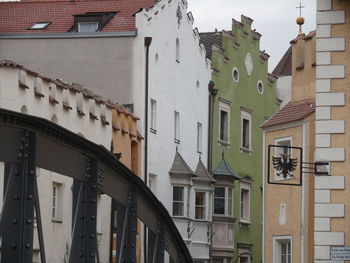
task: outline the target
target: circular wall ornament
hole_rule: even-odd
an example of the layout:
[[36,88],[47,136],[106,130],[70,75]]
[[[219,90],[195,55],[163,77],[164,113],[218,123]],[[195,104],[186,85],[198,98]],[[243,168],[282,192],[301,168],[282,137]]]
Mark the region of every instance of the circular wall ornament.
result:
[[257,83],[257,90],[260,95],[262,95],[264,91],[264,85],[262,81],[260,79]]
[[253,68],[253,61],[250,53],[248,52],[245,58],[245,65],[248,76],[250,76],[252,72]]
[[239,72],[237,68],[235,66],[232,70],[232,77],[234,82],[238,83],[239,81]]

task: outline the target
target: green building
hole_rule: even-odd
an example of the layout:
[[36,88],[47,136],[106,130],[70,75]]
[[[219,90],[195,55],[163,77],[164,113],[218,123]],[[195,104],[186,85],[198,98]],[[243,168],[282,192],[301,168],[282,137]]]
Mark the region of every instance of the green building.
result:
[[262,196],[263,133],[259,126],[279,109],[279,102],[276,96],[275,76],[268,74],[268,63],[269,55],[260,50],[260,34],[250,28],[253,20],[241,15],[241,22],[233,20],[232,31],[201,33],[201,42],[205,45],[208,57],[212,62],[212,77],[213,83],[209,84],[211,114],[210,118],[211,129],[209,153],[211,157],[208,165],[216,180],[214,195],[214,202],[212,248],[212,263],[251,262],[261,262],[262,258]]

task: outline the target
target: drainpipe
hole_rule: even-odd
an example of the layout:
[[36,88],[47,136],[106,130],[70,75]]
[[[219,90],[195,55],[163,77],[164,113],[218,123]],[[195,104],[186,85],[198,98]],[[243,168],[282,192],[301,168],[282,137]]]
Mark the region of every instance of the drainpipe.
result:
[[[144,181],[147,186],[148,186],[148,103],[149,99],[148,95],[149,87],[149,48],[151,44],[152,40],[152,37],[145,37],[144,40],[144,44],[146,48],[146,54],[145,75],[145,116],[144,121],[145,125],[144,140],[145,145],[144,150]],[[147,227],[144,225],[144,257],[144,262],[147,262],[147,243],[148,245],[147,238]]]
[[218,89],[215,89],[215,84],[212,80],[208,82],[209,98],[209,102],[208,117],[209,121],[208,126],[208,163],[207,168],[208,166],[208,171],[211,175],[212,171],[212,167],[213,141],[213,113],[214,109],[213,109],[215,98],[218,92]]

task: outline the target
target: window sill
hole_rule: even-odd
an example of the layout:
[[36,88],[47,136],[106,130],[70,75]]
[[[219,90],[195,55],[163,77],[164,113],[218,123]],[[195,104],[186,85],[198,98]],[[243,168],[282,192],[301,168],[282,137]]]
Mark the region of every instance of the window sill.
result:
[[218,142],[223,145],[228,146],[230,146],[230,143],[228,141],[224,141],[220,139],[219,138]]
[[58,219],[52,219],[51,221],[54,223],[62,223],[62,220]]
[[220,221],[231,222],[235,222],[237,219],[232,216],[222,215],[213,215],[212,217],[213,221],[217,221],[215,220]]
[[251,223],[249,223],[251,222],[243,219],[240,219],[239,223],[241,227],[242,226],[250,226]]
[[150,128],[150,132],[154,134],[157,134],[157,130],[152,128]]
[[252,150],[244,147],[240,147],[241,152],[251,153],[252,151]]

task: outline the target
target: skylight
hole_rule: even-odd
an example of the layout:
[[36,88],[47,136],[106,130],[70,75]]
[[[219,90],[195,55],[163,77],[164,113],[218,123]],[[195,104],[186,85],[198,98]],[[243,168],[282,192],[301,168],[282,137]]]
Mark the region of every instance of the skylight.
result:
[[51,23],[49,22],[37,22],[30,27],[27,29],[33,30],[37,30],[44,29]]

